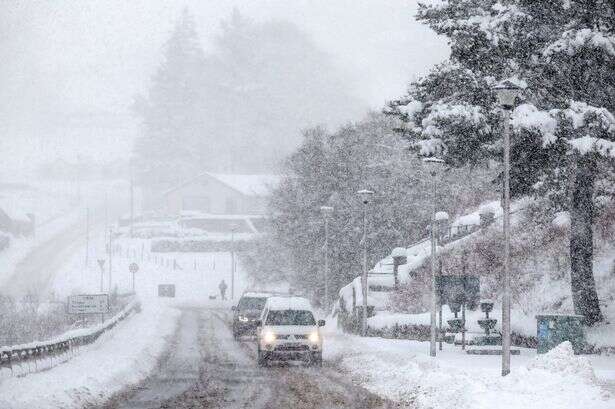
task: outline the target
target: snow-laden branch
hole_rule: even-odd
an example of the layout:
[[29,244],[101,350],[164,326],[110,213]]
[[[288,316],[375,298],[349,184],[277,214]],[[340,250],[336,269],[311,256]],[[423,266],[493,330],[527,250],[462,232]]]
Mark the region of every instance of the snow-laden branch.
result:
[[556,138],[555,133],[558,126],[558,121],[554,116],[554,112],[550,111],[543,111],[531,104],[520,104],[513,112],[511,116],[511,123],[514,130],[521,130],[519,129],[538,131],[541,135],[543,139],[543,145],[546,145],[555,142]]
[[446,152],[446,146],[443,141],[439,138],[431,138],[429,139],[416,141],[413,146],[418,147],[419,155],[428,157],[431,156],[439,156]]
[[466,124],[476,129],[480,132],[488,132],[490,129],[485,116],[482,112],[482,108],[478,106],[462,103],[437,103],[432,106],[428,115],[422,121],[423,130],[422,135],[429,138],[442,136],[444,132],[443,125],[455,123]]
[[[442,32],[452,32],[480,30],[493,45],[497,46],[502,38],[510,38],[515,31],[515,26],[520,23],[526,22],[532,20],[532,16],[522,11],[515,4],[504,4],[497,2],[488,9],[476,5],[475,0],[469,0],[465,2],[461,1],[454,2],[444,1],[432,1],[426,4],[419,11],[419,16],[426,17],[431,14],[436,14],[447,17],[441,18],[439,22],[435,23],[431,23],[436,30]],[[459,11],[470,9],[472,14],[465,18],[459,18]]]
[[592,30],[588,28],[578,30],[576,29],[566,31],[562,34],[561,38],[546,47],[543,52],[543,56],[550,57],[555,54],[564,53],[570,56],[576,55],[580,49],[591,49],[600,50],[610,56],[615,56],[615,36],[603,32]]
[[[610,136],[615,140],[615,116],[605,108],[594,107],[583,102],[570,101],[568,109],[553,109],[548,111],[540,110],[532,104],[522,104],[515,109],[511,117],[511,123],[514,130],[527,130],[539,132],[542,138],[543,146],[556,142],[558,138],[557,131],[564,121],[570,122],[574,130],[592,131]],[[585,134],[581,137],[568,139],[567,141],[573,149],[582,154],[596,152],[604,156],[615,157],[615,142],[602,138]]]
[[592,137],[586,134],[585,136],[578,138],[573,139],[568,142],[573,148],[576,151],[581,154],[586,154],[592,152],[598,153],[602,156],[606,157],[615,158],[615,142],[606,140],[601,138]]
[[615,116],[607,109],[603,107],[595,107],[583,102],[571,101],[568,108],[560,112],[567,118],[571,120],[574,127],[576,129],[587,126],[599,129],[615,135]]

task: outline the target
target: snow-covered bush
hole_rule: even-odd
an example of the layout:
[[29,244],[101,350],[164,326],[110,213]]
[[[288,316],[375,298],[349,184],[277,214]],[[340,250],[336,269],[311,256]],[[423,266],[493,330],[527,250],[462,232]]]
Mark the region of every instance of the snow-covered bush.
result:
[[[570,226],[563,214],[546,216],[544,200],[534,200],[525,203],[525,209],[513,214],[511,245],[513,308],[521,311],[529,317],[544,311],[568,313],[573,312],[572,297],[570,291],[570,263],[569,254]],[[481,278],[481,296],[501,301],[501,288],[503,269],[503,236],[500,223],[496,222],[488,228],[475,233],[458,242],[453,242],[438,254],[439,269],[447,274],[477,274]],[[615,265],[611,263],[615,230],[615,202],[608,201],[597,218],[600,233],[596,235],[595,250],[598,262],[595,273],[601,299],[615,299],[615,288],[610,274]],[[429,308],[429,295],[431,270],[429,257],[414,272],[416,278],[410,284],[401,287],[398,293],[392,297],[394,310],[413,313]],[[606,265],[602,266],[601,260],[605,260]]]

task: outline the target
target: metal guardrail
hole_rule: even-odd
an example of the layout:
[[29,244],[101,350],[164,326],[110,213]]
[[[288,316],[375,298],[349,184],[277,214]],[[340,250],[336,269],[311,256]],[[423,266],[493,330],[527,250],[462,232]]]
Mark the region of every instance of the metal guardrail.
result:
[[[73,355],[78,348],[85,345],[90,344],[97,340],[102,334],[110,330],[133,313],[140,311],[140,302],[134,300],[112,318],[97,326],[93,327],[70,331],[52,340],[5,347],[0,347],[0,370],[3,368],[9,368],[12,375],[17,364],[21,368],[22,364],[27,363],[34,362],[35,366],[35,372],[38,371],[38,361],[47,358],[51,359],[51,364],[53,367],[53,358],[69,354]],[[28,371],[30,372],[29,364]]]

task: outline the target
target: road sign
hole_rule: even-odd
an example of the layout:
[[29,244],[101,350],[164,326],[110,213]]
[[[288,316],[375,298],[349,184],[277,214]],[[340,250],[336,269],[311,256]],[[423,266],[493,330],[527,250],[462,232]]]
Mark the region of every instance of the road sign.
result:
[[161,297],[171,297],[171,298],[175,297],[175,285],[173,284],[161,284],[159,285],[158,286],[158,296]]
[[97,261],[101,269],[103,268],[105,263],[105,259],[98,259]]
[[88,295],[73,295],[68,297],[68,314],[100,314],[109,312],[109,299],[108,294],[90,294]]
[[134,274],[135,273],[139,271],[139,267],[138,264],[133,262],[129,266],[129,271]]

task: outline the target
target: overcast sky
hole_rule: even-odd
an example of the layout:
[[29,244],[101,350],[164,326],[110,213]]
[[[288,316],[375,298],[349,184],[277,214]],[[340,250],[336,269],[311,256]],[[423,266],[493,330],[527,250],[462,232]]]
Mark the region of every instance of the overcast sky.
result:
[[162,47],[184,7],[194,15],[205,51],[211,47],[211,38],[218,31],[220,20],[229,16],[235,6],[245,15],[258,21],[276,18],[292,21],[312,36],[315,42],[325,51],[344,74],[350,88],[372,108],[380,109],[386,100],[401,95],[407,82],[447,56],[448,50],[445,41],[414,20],[416,0],[260,0],[238,1],[215,0],[173,1],[154,0],[56,1],[23,1],[3,0],[0,6],[0,138],[4,169],[19,167],[56,157],[94,156],[100,159],[128,156],[133,138],[139,129],[127,110],[135,95],[146,90],[151,76],[160,62]]

